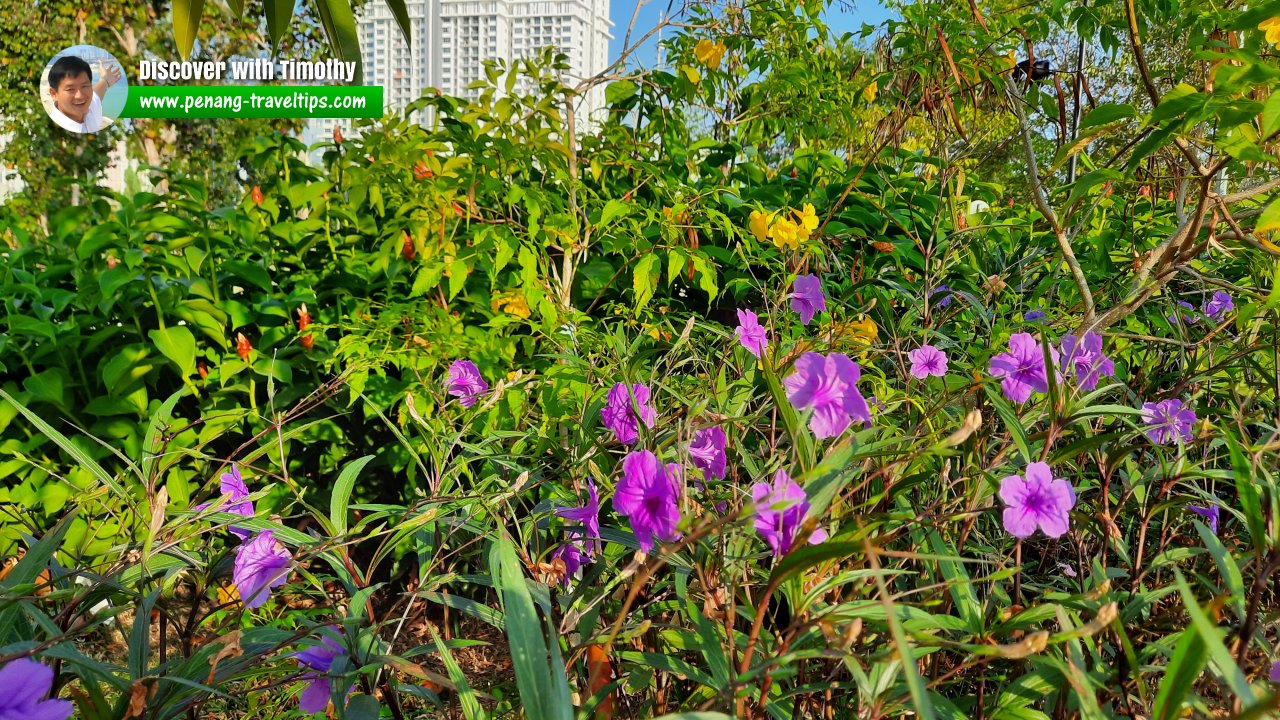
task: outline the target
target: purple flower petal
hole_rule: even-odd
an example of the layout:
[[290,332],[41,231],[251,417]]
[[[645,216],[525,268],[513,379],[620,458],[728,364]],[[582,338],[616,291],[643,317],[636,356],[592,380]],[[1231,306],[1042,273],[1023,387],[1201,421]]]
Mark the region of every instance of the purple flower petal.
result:
[[759,324],[757,315],[753,311],[740,309],[737,312],[739,324],[735,331],[740,344],[757,358],[762,357],[764,351],[768,344],[767,333],[764,327]]
[[1013,475],[1002,478],[999,495],[1007,506],[1001,514],[1006,531],[1018,538],[1030,537],[1038,527],[1049,537],[1059,537],[1069,530],[1069,512],[1076,500],[1074,490],[1066,480],[1054,478],[1048,464],[1041,462],[1033,462],[1028,465],[1024,477]]
[[476,365],[470,359],[456,360],[450,367],[446,380],[448,394],[458,397],[461,405],[467,408],[471,407],[489,390],[489,386],[480,373]]
[[922,345],[921,347],[909,352],[908,356],[912,364],[910,370],[911,375],[919,380],[932,376],[944,377],[948,368],[948,360],[944,352],[931,345]]
[[793,292],[791,298],[791,307],[800,317],[802,324],[807,326],[812,320],[815,314],[826,310],[826,298],[823,292],[820,279],[815,275],[810,274],[797,277],[793,284]]
[[615,510],[629,519],[642,552],[648,553],[652,550],[655,540],[670,541],[679,538],[676,529],[680,519],[679,507],[678,466],[671,464],[664,466],[654,454],[647,450],[630,452],[623,460],[623,476],[616,488],[613,500]]
[[233,569],[233,581],[246,608],[256,608],[265,603],[269,596],[271,588],[277,587],[286,583],[292,561],[292,557],[288,550],[277,543],[271,531],[264,531],[255,536],[248,542],[241,545],[237,552]]

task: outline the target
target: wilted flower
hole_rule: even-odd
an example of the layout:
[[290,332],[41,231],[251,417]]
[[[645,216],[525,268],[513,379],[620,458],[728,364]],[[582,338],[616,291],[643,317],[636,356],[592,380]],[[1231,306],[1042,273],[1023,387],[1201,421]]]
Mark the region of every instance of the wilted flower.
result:
[[932,345],[925,345],[909,352],[908,356],[912,364],[910,371],[911,375],[918,379],[923,379],[931,375],[942,377],[946,374],[948,367],[948,360],[944,352]]
[[1005,477],[1001,482],[999,496],[1007,506],[1003,512],[1003,523],[1006,531],[1019,538],[1032,536],[1038,526],[1048,537],[1056,538],[1064,534],[1069,528],[1069,512],[1076,502],[1075,492],[1068,481],[1053,477],[1049,466],[1043,462],[1032,462],[1027,467],[1025,477],[1014,475]]
[[581,545],[581,533],[569,531],[565,535],[565,543],[555,549],[551,556],[553,560],[559,559],[564,567],[564,572],[560,582],[566,586],[570,585],[571,579],[589,559],[589,555],[584,551]]
[[[755,505],[754,526],[770,547],[774,555],[779,557],[790,551],[809,508],[805,492],[783,469],[778,469],[772,485],[763,482],[753,485],[752,494]],[[826,532],[819,528],[811,533],[808,540],[809,544],[819,544],[827,538]]]
[[820,279],[815,275],[810,274],[797,277],[793,284],[793,292],[791,296],[791,309],[799,314],[802,324],[808,325],[816,313],[826,310],[826,298],[823,292]]
[[[602,548],[600,533],[599,508],[599,499],[597,489],[593,481],[588,481],[588,500],[585,505],[578,507],[565,507],[556,509],[555,514],[563,519],[579,524],[587,539],[586,554],[589,559],[592,554],[601,552]],[[584,537],[580,531],[574,530],[565,535],[574,535],[580,538]]]
[[1091,390],[1095,388],[1101,376],[1114,376],[1115,372],[1114,363],[1102,354],[1103,340],[1097,332],[1087,331],[1081,340],[1071,334],[1064,336],[1061,346],[1061,352],[1066,375],[1073,377],[1082,390]]
[[51,668],[30,658],[19,658],[9,662],[0,669],[0,720],[67,720],[76,708],[70,701],[54,698],[46,699],[52,688],[55,673]]
[[292,557],[288,550],[277,543],[271,531],[263,531],[239,547],[234,563],[232,579],[246,608],[256,608],[265,603],[269,596],[271,588],[283,585],[287,580]]
[[1177,397],[1156,403],[1152,402],[1145,403],[1142,410],[1143,419],[1151,426],[1145,432],[1149,439],[1160,444],[1166,444],[1178,441],[1189,441],[1194,438],[1193,427],[1197,417],[1192,409],[1183,407],[1183,401]]
[[614,508],[620,514],[628,518],[642,552],[648,553],[654,547],[654,540],[671,541],[678,537],[676,530],[680,517],[678,502],[679,489],[677,482],[679,467],[673,463],[664,466],[654,454],[647,450],[630,452],[623,460],[623,476],[617,485],[613,499]]
[[[230,471],[220,475],[220,489],[222,497],[220,506],[216,508],[218,511],[250,517],[255,516],[252,501],[248,500],[249,492],[241,476],[237,466],[233,464]],[[234,526],[229,527],[230,531],[242,540],[247,539],[251,534],[250,529]],[[208,502],[194,507],[198,511],[202,511],[212,506]]]
[[936,307],[943,308],[947,307],[952,303],[953,299],[949,286],[945,284],[942,284],[929,293],[930,298],[941,293],[946,293],[946,295],[935,303]]
[[1209,528],[1214,534],[1218,533],[1220,509],[1218,505],[1215,503],[1207,507],[1203,506],[1189,505],[1188,509],[1200,516],[1206,519]]
[[446,380],[448,394],[458,397],[461,405],[468,408],[474,405],[479,398],[489,390],[489,386],[480,373],[479,369],[470,359],[456,360],[450,367]]
[[[1043,393],[1048,391],[1048,383],[1042,347],[1035,337],[1027,333],[1016,333],[1009,338],[1009,352],[996,355],[990,362],[989,371],[992,376],[1002,379],[1002,389],[1006,397],[1013,402],[1023,403],[1029,398],[1033,391]],[[1050,350],[1052,362],[1057,363],[1057,350],[1051,347]]]
[[1215,291],[1211,299],[1205,302],[1202,308],[1202,313],[1216,321],[1222,320],[1226,313],[1234,308],[1232,297],[1228,293],[1221,291]]
[[739,324],[735,331],[740,344],[759,359],[768,345],[767,333],[764,327],[759,324],[757,315],[753,311],[740,309],[737,312]]
[[[650,399],[650,390],[644,384],[635,384],[629,387],[626,383],[618,383],[613,386],[608,393],[606,405],[601,410],[602,420],[606,427],[613,431],[618,441],[624,444],[635,443],[639,438],[638,421],[642,420],[651,429],[656,421],[656,412],[648,403]],[[634,397],[635,411],[631,405]]]
[[796,361],[794,373],[782,381],[790,402],[797,411],[813,408],[809,426],[817,438],[838,437],[854,419],[863,424],[871,423],[870,413],[865,400],[855,385],[861,374],[860,366],[843,354],[833,353],[827,356],[807,351]]
[[[329,704],[332,693],[332,681],[328,676],[334,660],[339,656],[347,654],[347,650],[327,633],[321,634],[321,642],[294,653],[294,657],[307,671],[302,674],[300,679],[309,683],[300,696],[300,710],[309,714],[324,711]],[[328,631],[333,634],[337,634],[338,628],[329,625]]]
[[703,477],[708,480],[717,479],[723,479],[726,475],[727,458],[725,450],[726,444],[726,436],[724,430],[718,426],[711,426],[697,431],[689,448],[689,453],[695,466],[703,471]]

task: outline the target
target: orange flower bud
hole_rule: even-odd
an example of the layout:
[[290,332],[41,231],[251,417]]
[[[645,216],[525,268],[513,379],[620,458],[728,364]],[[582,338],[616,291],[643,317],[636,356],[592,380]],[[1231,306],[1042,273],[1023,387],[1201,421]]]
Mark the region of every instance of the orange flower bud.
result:
[[339,126],[335,126],[333,130],[333,139],[335,144],[341,145],[344,139],[343,135]]
[[208,368],[204,360],[200,359],[197,363],[197,367],[198,373],[201,379],[207,378],[208,372]]
[[255,205],[261,205],[264,200],[264,196],[260,186],[256,185],[252,188],[250,196]]
[[109,269],[113,269],[119,264],[119,260],[115,257],[109,254],[106,259],[107,265]]
[[237,351],[241,359],[247,362],[253,349],[249,340],[245,337],[243,333],[237,333],[236,338],[236,345]]
[[314,337],[310,334],[305,332],[312,322],[312,319],[305,304],[301,304],[297,312],[298,316],[298,330],[301,335],[300,342],[303,347],[308,350],[312,349],[314,345]]
[[407,260],[412,261],[417,253],[412,239],[407,231],[402,231],[404,240],[402,250],[402,256]]
[[420,180],[427,179],[432,177],[433,173],[426,165],[424,160],[419,160],[414,169],[415,179]]

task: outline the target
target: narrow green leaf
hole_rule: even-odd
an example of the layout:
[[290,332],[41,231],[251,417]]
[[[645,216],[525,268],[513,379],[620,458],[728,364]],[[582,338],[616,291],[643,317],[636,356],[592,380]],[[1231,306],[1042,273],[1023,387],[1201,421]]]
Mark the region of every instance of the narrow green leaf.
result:
[[1218,673],[1235,694],[1247,705],[1255,701],[1255,697],[1247,679],[1232,657],[1222,640],[1220,629],[1207,617],[1179,569],[1174,568],[1179,591],[1195,629],[1199,634]]
[[172,21],[174,38],[180,60],[187,60],[191,55],[192,51],[202,17],[204,0],[172,0]]
[[1245,518],[1254,550],[1259,557],[1266,552],[1267,540],[1260,499],[1252,465],[1245,456],[1237,440],[1231,431],[1224,431],[1223,435],[1228,448],[1241,511]]
[[363,84],[363,68],[356,25],[350,0],[313,0],[335,57],[342,61],[353,61],[357,63],[353,84]]
[[1182,716],[1181,709],[1183,702],[1194,686],[1196,680],[1200,675],[1208,659],[1207,650],[1198,632],[1193,627],[1183,631],[1160,685],[1153,709],[1153,720],[1174,720]]
[[1031,461],[1033,457],[1025,430],[1016,412],[999,394],[999,390],[991,386],[986,386],[985,390],[992,404],[1010,432],[1013,439],[1022,455],[1024,461]]
[[330,520],[337,535],[345,534],[347,527],[348,505],[355,481],[363,468],[374,459],[375,455],[366,455],[346,465],[343,469],[335,483],[330,502]]
[[428,624],[433,640],[450,679],[454,685],[454,689],[458,696],[464,718],[468,720],[487,720],[487,715],[469,684],[466,677],[446,644],[444,643],[433,625]]

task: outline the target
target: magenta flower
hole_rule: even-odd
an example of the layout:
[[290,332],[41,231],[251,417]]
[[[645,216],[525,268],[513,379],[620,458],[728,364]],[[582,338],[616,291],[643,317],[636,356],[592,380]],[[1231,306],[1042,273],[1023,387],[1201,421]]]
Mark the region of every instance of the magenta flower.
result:
[[1208,526],[1215,535],[1218,533],[1220,510],[1218,505],[1215,503],[1207,507],[1192,505],[1187,506],[1189,510],[1206,519]]
[[489,390],[489,386],[480,373],[476,365],[470,360],[465,359],[456,361],[450,366],[446,380],[448,394],[458,397],[461,405],[466,408],[473,406],[478,399]]
[[[606,406],[601,409],[602,420],[606,427],[613,431],[618,441],[624,444],[632,444],[639,439],[638,422],[642,419],[647,427],[652,428],[656,420],[656,412],[648,403],[650,399],[650,390],[644,384],[635,384],[629,387],[624,383],[617,383],[608,392]],[[634,398],[635,409],[631,406]]]
[[46,699],[52,688],[55,673],[51,668],[30,658],[19,658],[9,662],[0,669],[0,720],[67,720],[75,709],[72,702],[54,698]]
[[1280,683],[1280,661],[1278,661],[1273,664],[1269,674],[1269,679],[1273,682]]
[[[255,516],[252,501],[247,500],[249,492],[241,476],[237,466],[233,464],[230,471],[220,475],[220,489],[222,497],[214,509],[223,512],[249,517]],[[251,533],[249,529],[232,525],[228,529],[243,541],[248,538]],[[194,509],[200,511],[210,508],[214,504],[208,503],[197,505]]]
[[329,634],[337,635],[338,629],[334,626],[328,626],[329,633],[322,633],[320,643],[312,645],[294,654],[294,658],[307,670],[300,677],[309,684],[300,695],[300,710],[308,714],[324,711],[329,704],[332,693],[332,679],[328,677],[333,662],[339,656],[348,654],[346,649]]
[[[586,555],[588,559],[595,553],[600,553],[602,549],[599,515],[599,499],[597,489],[593,481],[588,481],[588,492],[589,498],[586,504],[580,507],[564,507],[555,509],[555,514],[563,519],[579,524],[581,530],[585,532],[585,538],[587,542]],[[576,529],[565,536],[573,535],[579,538],[583,538],[583,533]]]
[[1032,462],[1027,466],[1025,478],[1015,475],[1005,477],[1001,482],[999,494],[1007,506],[1002,513],[1005,530],[1019,539],[1031,536],[1038,526],[1048,537],[1056,538],[1067,532],[1069,525],[1069,512],[1076,502],[1075,492],[1068,481],[1053,477],[1049,466],[1043,462]]
[[552,553],[553,560],[559,558],[564,564],[565,572],[561,581],[567,588],[571,583],[571,579],[590,558],[584,551],[581,544],[581,534],[570,530],[566,535],[566,542],[555,549]]
[[271,588],[277,587],[286,583],[292,561],[292,557],[286,548],[277,543],[271,531],[263,531],[239,547],[233,566],[233,581],[246,608],[256,608],[265,603],[269,596]]
[[767,334],[765,328],[759,324],[757,315],[753,311],[740,309],[737,312],[739,324],[735,331],[738,338],[739,343],[756,357],[760,358],[768,344]]
[[[791,550],[809,507],[804,490],[789,477],[785,470],[778,469],[772,485],[764,482],[753,484],[752,495],[755,506],[754,527],[765,540],[776,557],[780,557]],[[826,532],[819,528],[810,533],[808,544],[819,544],[827,538]]]
[[725,450],[727,439],[722,427],[712,426],[697,431],[689,448],[689,453],[695,466],[703,471],[703,477],[708,480],[717,479],[723,479],[726,475],[727,458]]
[[615,511],[629,519],[642,552],[648,553],[654,547],[654,540],[670,541],[679,538],[676,530],[680,517],[678,502],[679,490],[678,483],[679,467],[673,463],[664,466],[654,454],[647,450],[630,452],[623,460],[623,476],[617,485],[613,499]]
[[793,285],[793,292],[791,296],[791,309],[800,315],[802,324],[807,326],[811,321],[816,313],[826,310],[826,299],[823,292],[820,279],[816,275],[810,274],[797,277]]
[[[1010,401],[1021,403],[1026,401],[1033,391],[1043,393],[1048,392],[1048,383],[1042,347],[1035,337],[1027,333],[1016,333],[1010,337],[1009,344],[1010,351],[993,357],[988,370],[993,377],[1002,378],[1002,391]],[[1057,363],[1057,349],[1050,348],[1052,362]]]
[[1227,312],[1231,311],[1234,307],[1232,298],[1228,293],[1221,291],[1215,291],[1210,300],[1206,301],[1202,308],[1202,313],[1216,321],[1221,321]]
[[790,402],[797,411],[814,408],[808,425],[818,439],[839,436],[854,419],[865,425],[871,422],[868,405],[854,384],[860,379],[861,367],[843,354],[833,353],[827,356],[807,351],[795,362],[796,371],[783,381]]
[[1095,332],[1087,331],[1082,340],[1071,334],[1064,336],[1061,346],[1061,353],[1066,375],[1074,378],[1081,389],[1090,390],[1095,388],[1101,376],[1113,377],[1115,373],[1114,363],[1102,354],[1103,338]]
[[1179,441],[1187,442],[1193,439],[1193,427],[1197,417],[1192,409],[1183,407],[1182,399],[1172,398],[1158,403],[1152,402],[1145,403],[1142,410],[1143,419],[1151,426],[1145,432],[1148,438],[1157,444],[1167,444]]
[[923,379],[931,375],[942,377],[946,374],[948,367],[948,360],[944,352],[931,345],[922,345],[921,347],[909,352],[908,356],[912,364],[910,371],[911,375],[918,379]]

